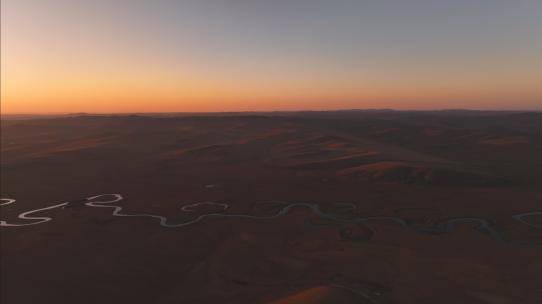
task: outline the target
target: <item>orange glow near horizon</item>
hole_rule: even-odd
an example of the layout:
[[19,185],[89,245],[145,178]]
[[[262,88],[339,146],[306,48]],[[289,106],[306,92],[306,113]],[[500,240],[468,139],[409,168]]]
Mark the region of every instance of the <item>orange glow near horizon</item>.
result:
[[222,69],[218,67],[203,67],[186,64],[176,69],[146,61],[142,58],[122,61],[114,58],[95,60],[80,60],[51,56],[48,61],[35,54],[23,56],[14,54],[2,58],[1,101],[2,114],[17,113],[59,113],[74,112],[105,113],[132,112],[210,112],[233,111],[318,110],[366,108],[427,109],[459,108],[526,109],[540,109],[542,100],[535,73],[517,78],[518,71],[509,70],[506,78],[496,71],[492,78],[492,67],[477,67],[469,72],[471,77],[466,80],[449,69],[438,71],[425,71],[418,67],[415,76],[399,71],[394,74],[370,75],[363,71],[327,71],[317,68],[307,69],[303,67],[287,68],[283,71],[256,71],[248,73],[244,71]]
[[[223,94],[219,97],[208,96],[208,92],[197,93],[189,90],[180,93],[159,91],[155,92],[146,91],[141,88],[132,91],[108,92],[104,95],[105,88],[99,87],[92,89],[85,90],[79,94],[73,91],[67,92],[58,91],[52,92],[48,95],[34,96],[12,96],[2,93],[1,114],[73,113],[77,112],[98,113],[193,112],[265,111],[361,109],[386,108],[403,110],[414,109],[424,110],[457,108],[505,110],[509,109],[530,110],[541,110],[539,98],[535,96],[531,98],[523,97],[523,103],[514,103],[518,95],[506,97],[502,95],[493,97],[480,96],[475,98],[470,95],[452,95],[448,97],[438,94],[433,95],[427,94],[395,96],[369,96],[359,97],[337,96],[321,97],[327,94],[322,94],[312,97],[282,96],[263,95],[265,96],[233,95]],[[214,89],[210,92],[222,92]],[[85,93],[90,91],[103,93]]]
[[[100,113],[166,112],[274,111],[279,110],[324,110],[366,108],[424,109],[460,108],[499,109],[536,109],[540,107],[540,100],[535,81],[529,82],[526,78],[506,79],[478,77],[465,82],[455,75],[437,75],[433,72],[412,77],[404,74],[367,76],[363,73],[352,73],[348,75],[294,70],[284,75],[280,72],[246,74],[210,68],[203,69],[187,65],[184,70],[178,71],[134,61],[97,64],[93,61],[74,63],[60,58],[52,63],[30,60],[13,56],[15,60],[3,64],[2,75],[1,106],[2,114],[29,113],[64,113],[77,112]],[[533,76],[528,79],[537,79]]]
[[388,83],[365,80],[366,85],[346,82],[336,83],[329,79],[312,79],[298,76],[298,81],[290,79],[285,83],[277,80],[262,80],[245,78],[237,79],[215,79],[209,80],[204,77],[194,78],[178,75],[163,75],[152,78],[138,73],[127,75],[116,75],[109,73],[97,73],[93,75],[79,71],[70,71],[66,68],[63,75],[44,74],[43,78],[22,77],[17,79],[14,74],[2,78],[1,105],[1,114],[40,113],[64,113],[77,112],[100,113],[168,112],[272,111],[283,110],[326,110],[371,108],[426,109],[461,108],[488,109],[540,109],[540,99],[536,91],[523,88],[515,91],[505,90],[488,90],[480,83],[478,87],[458,86],[454,87],[433,81],[432,83],[413,83],[406,80],[394,79]]

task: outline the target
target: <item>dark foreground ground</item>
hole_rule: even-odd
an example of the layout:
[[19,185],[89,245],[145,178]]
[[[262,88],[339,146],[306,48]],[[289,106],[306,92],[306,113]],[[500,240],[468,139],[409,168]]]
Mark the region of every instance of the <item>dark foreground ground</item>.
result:
[[[31,216],[53,218],[41,224],[16,227],[1,227],[1,303],[10,303],[335,303],[542,303],[542,215],[523,216],[525,223],[511,217],[520,213],[542,211],[542,113],[444,111],[432,112],[347,111],[343,112],[165,117],[123,116],[82,116],[1,121],[1,197],[18,200],[1,208],[1,220],[11,224],[30,224],[38,220],[17,218],[24,212],[70,201],[70,206],[42,211]],[[240,214],[269,217],[291,203],[318,204],[324,212],[345,220],[324,218],[299,205],[285,215],[272,219],[209,217],[186,227],[166,228],[150,217],[114,217],[110,208],[85,207],[83,198],[106,193],[122,194],[122,213],[142,213],[166,216],[171,223],[182,223],[210,213]],[[500,240],[471,220],[459,223],[447,234],[441,228],[453,218],[484,218]],[[406,227],[385,218],[356,223],[355,219],[370,217],[404,218]],[[196,205],[184,212],[182,206],[199,202],[216,203]],[[217,203],[230,205],[225,210]]]

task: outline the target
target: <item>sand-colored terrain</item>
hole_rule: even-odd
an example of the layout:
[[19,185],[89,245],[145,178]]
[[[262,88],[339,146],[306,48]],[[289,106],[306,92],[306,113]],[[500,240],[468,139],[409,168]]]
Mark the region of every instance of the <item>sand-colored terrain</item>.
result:
[[[176,116],[77,116],[1,121],[1,197],[17,201],[2,201],[0,221],[18,225],[40,221],[19,216],[29,211],[54,206],[26,216],[50,218],[33,226],[0,226],[1,247],[0,296],[1,303],[480,303],[542,303],[542,215],[542,115],[538,113],[348,111],[241,115]],[[93,196],[109,193],[122,195],[122,199],[114,203],[122,208],[116,216],[112,207],[100,207]],[[145,214],[166,217],[168,223],[192,223],[169,227],[160,224],[160,218],[147,216],[131,217],[120,214]]]

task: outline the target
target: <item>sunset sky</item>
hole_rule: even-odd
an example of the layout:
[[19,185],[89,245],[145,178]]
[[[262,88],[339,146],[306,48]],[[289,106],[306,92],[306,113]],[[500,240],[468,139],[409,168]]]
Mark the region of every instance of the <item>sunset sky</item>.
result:
[[1,0],[1,113],[227,111],[367,108],[426,109],[459,108],[488,109],[542,109],[542,0],[378,0],[134,0]]

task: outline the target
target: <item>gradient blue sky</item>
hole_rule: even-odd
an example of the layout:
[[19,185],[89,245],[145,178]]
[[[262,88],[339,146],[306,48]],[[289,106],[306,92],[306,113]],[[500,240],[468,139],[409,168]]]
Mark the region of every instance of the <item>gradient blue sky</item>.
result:
[[83,111],[92,112],[277,110],[287,109],[387,108],[414,109],[456,108],[542,109],[542,1],[511,0],[432,0],[375,1],[333,0],[198,0],[99,0],[89,1],[67,0],[2,0],[2,113]]

